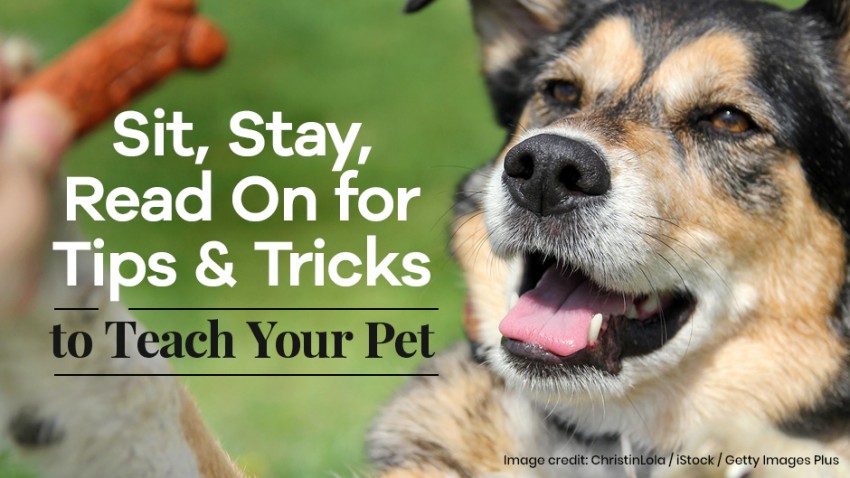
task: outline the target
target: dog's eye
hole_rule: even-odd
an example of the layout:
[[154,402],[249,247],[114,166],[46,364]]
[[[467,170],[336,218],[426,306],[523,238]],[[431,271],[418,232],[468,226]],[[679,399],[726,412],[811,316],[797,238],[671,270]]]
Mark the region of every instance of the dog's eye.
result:
[[581,96],[581,92],[577,85],[569,81],[555,80],[547,83],[545,89],[545,93],[550,100],[564,106],[572,108],[578,107]]
[[748,132],[754,128],[753,120],[745,113],[732,107],[721,107],[709,115],[708,120],[713,128],[722,131],[738,134]]

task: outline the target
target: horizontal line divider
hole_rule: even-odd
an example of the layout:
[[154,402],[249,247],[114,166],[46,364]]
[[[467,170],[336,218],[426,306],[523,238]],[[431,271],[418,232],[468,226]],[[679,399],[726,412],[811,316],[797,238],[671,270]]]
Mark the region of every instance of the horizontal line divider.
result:
[[238,307],[208,308],[200,307],[196,308],[186,307],[134,307],[127,309],[133,311],[438,311],[440,308],[412,307],[389,307],[385,308],[377,307],[354,307],[350,308],[338,307]]
[[363,374],[351,373],[317,373],[313,374],[307,373],[165,373],[159,374],[153,373],[149,374],[141,373],[119,374],[71,373],[54,373],[54,377],[436,377],[440,374],[415,374],[393,373],[367,373]]
[[[439,311],[440,309],[436,307],[355,307],[347,308],[339,307],[335,308],[329,307],[225,307],[221,308],[191,307],[132,307],[127,310],[134,311]],[[101,310],[98,308],[53,307],[55,311],[96,311]]]

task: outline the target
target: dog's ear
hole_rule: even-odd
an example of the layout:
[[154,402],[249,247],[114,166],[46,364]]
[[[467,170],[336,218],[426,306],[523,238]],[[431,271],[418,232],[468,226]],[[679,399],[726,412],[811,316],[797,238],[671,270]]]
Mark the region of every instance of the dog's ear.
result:
[[[558,30],[568,20],[572,3],[582,3],[584,0],[470,0],[473,12],[475,27],[480,39],[485,73],[491,74],[511,63],[524,53],[527,46],[544,35]],[[405,7],[405,12],[412,13],[420,10],[431,4],[434,0],[408,0]]]
[[[528,55],[530,48],[542,37],[560,30],[580,13],[585,11],[592,5],[604,4],[606,0],[470,0],[476,30],[479,36],[484,72],[499,121],[503,126],[513,126],[525,96],[520,90],[522,78],[517,74],[517,62]],[[420,10],[431,4],[434,0],[407,0],[405,12],[412,13]]]

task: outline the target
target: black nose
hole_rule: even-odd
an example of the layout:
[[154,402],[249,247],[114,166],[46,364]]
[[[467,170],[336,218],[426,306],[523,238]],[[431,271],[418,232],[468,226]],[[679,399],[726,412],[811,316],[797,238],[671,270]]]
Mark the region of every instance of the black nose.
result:
[[610,173],[606,164],[597,152],[587,144],[557,135],[541,134],[525,140],[510,149],[505,157],[503,180],[509,192],[517,204],[539,215],[552,215],[569,211],[587,202],[594,197],[604,195],[610,188]]

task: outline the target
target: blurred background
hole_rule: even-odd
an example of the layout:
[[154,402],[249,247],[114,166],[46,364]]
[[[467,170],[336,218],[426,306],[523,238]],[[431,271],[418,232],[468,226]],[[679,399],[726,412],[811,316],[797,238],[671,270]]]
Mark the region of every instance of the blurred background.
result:
[[[204,167],[213,170],[213,221],[209,223],[82,222],[88,238],[103,237],[106,252],[134,251],[144,256],[166,250],[177,257],[178,282],[167,290],[141,286],[121,292],[128,307],[438,307],[435,312],[142,312],[137,317],[152,330],[193,330],[214,317],[236,335],[236,360],[173,360],[178,373],[412,373],[420,358],[367,360],[361,339],[347,359],[253,359],[246,320],[277,320],[279,330],[363,330],[365,321],[380,320],[417,330],[420,324],[431,323],[435,350],[462,339],[463,283],[445,247],[453,187],[462,176],[497,153],[504,134],[495,126],[478,69],[478,53],[465,0],[442,0],[418,15],[402,16],[402,0],[236,1],[208,0],[200,7],[228,35],[231,49],[224,64],[208,73],[181,73],[131,107],[151,117],[155,107],[182,112],[195,126],[185,144],[211,146]],[[376,411],[406,379],[400,378],[263,378],[199,377],[185,379],[207,420],[230,454],[254,477],[348,476],[365,472],[363,436]],[[342,130],[355,121],[364,123],[356,144],[373,146],[368,164],[361,168],[356,187],[422,188],[423,197],[412,202],[409,222],[370,223],[360,219],[340,224],[333,190],[339,175],[329,172],[333,158],[279,158],[271,152],[247,160],[229,152],[229,118],[240,110],[254,110],[270,121],[272,111],[281,111],[285,122],[336,122]],[[314,238],[325,238],[327,255],[348,250],[363,255],[368,234],[378,235],[378,248],[382,253],[420,251],[430,256],[431,283],[425,287],[267,287],[265,255],[253,251],[253,241],[293,241],[297,251],[310,252]],[[126,0],[17,0],[0,2],[0,33],[23,36],[37,46],[45,63],[124,8]],[[200,184],[200,168],[175,155],[122,158],[111,147],[119,139],[109,123],[73,148],[66,164],[66,174],[98,177],[107,189],[126,185],[140,192],[155,185],[175,190]],[[316,193],[320,211],[317,223],[284,222],[279,214],[260,224],[247,223],[231,212],[230,193],[240,178],[262,174],[282,187],[310,186]],[[227,244],[239,283],[233,289],[201,287],[193,277],[198,248],[211,239]],[[33,476],[11,458],[0,454],[0,477],[20,478]]]

